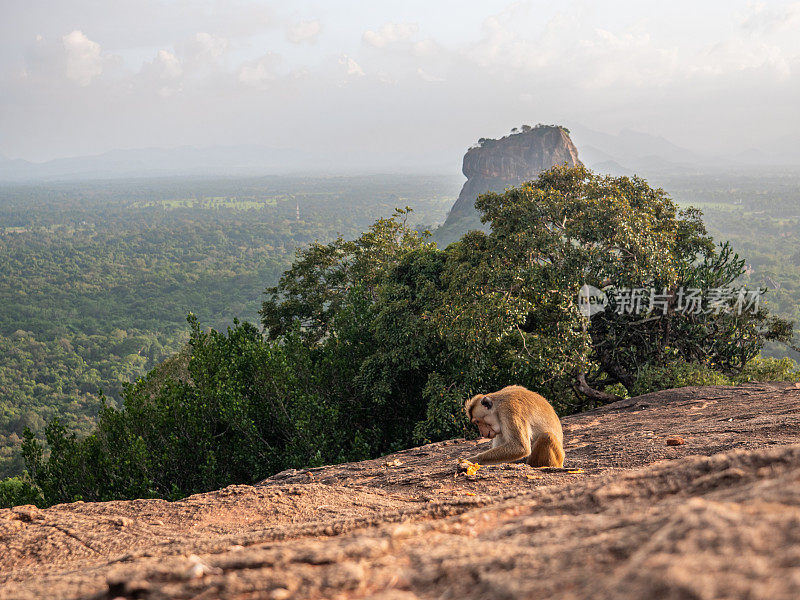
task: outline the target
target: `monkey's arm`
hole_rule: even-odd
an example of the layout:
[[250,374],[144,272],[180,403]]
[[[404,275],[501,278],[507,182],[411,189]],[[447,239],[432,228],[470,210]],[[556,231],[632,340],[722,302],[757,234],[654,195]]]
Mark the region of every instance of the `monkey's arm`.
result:
[[515,461],[527,457],[530,452],[520,445],[513,443],[508,443],[501,446],[483,452],[469,459],[471,462],[484,465],[489,465]]
[[531,452],[530,440],[527,435],[523,434],[523,423],[519,423],[512,419],[503,419],[501,422],[503,439],[504,443],[489,450],[483,452],[469,459],[473,463],[488,465],[514,461],[529,456]]

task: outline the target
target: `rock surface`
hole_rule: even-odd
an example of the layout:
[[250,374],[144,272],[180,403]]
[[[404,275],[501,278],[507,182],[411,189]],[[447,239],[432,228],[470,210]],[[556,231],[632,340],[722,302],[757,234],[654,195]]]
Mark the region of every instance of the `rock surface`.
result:
[[470,148],[464,157],[462,170],[467,179],[443,226],[437,233],[439,238],[446,237],[445,243],[457,238],[468,230],[480,226],[478,214],[473,204],[478,196],[489,191],[498,192],[536,178],[539,173],[556,165],[566,164],[573,166],[580,164],[578,152],[566,131],[558,126],[537,126],[537,127],[497,139],[483,139],[477,147]]
[[[0,598],[153,598],[213,599],[362,598],[409,600],[417,598],[556,598],[571,599],[706,598],[800,599],[800,388],[792,384],[753,384],[739,387],[682,388],[643,396],[563,419],[568,470],[549,471],[516,464],[480,468],[473,477],[457,472],[457,459],[472,454],[487,442],[454,440],[403,451],[381,459],[279,474],[255,486],[239,485],[173,502],[150,500],[65,504],[42,510],[29,506],[0,510]],[[666,445],[673,436],[685,440],[680,446]]]

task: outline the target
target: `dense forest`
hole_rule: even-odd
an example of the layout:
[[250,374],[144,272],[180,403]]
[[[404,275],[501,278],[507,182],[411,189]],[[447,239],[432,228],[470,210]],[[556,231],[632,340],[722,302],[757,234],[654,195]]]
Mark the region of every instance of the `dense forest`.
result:
[[[235,483],[251,483],[282,469],[376,457],[408,446],[469,434],[462,400],[479,391],[496,389],[512,381],[543,393],[562,415],[625,397],[688,384],[725,384],[768,379],[797,380],[800,374],[794,361],[759,358],[765,342],[791,343],[794,325],[755,305],[743,311],[734,294],[722,300],[704,293],[690,312],[681,307],[678,293],[665,295],[665,305],[650,295],[633,312],[612,292],[630,290],[738,289],[745,295],[759,291],[740,286],[747,262],[709,235],[698,210],[678,207],[665,192],[638,178],[598,176],[582,167],[556,167],[521,187],[482,196],[475,203],[490,231],[472,231],[442,250],[411,223],[409,210],[398,209],[391,218],[379,218],[360,236],[307,245],[262,299],[259,326],[236,320],[223,331],[205,329],[194,314],[189,317],[190,339],[185,349],[124,390],[122,408],[104,407],[90,436],[80,436],[56,419],[47,424],[44,444],[27,428],[22,445],[27,477],[0,483],[0,501],[46,505],[73,500],[104,500],[143,497],[177,498]],[[609,290],[609,306],[589,319],[579,308],[578,292],[586,283]]]
[[[800,323],[800,206],[800,170],[787,168],[750,169],[686,172],[653,177],[652,182],[664,188],[682,206],[694,206],[702,210],[709,232],[717,239],[729,240],[734,248],[746,261],[746,271],[741,280],[751,285],[768,289],[763,301],[770,311],[795,323]],[[800,354],[789,349],[785,345],[768,343],[764,351],[767,356],[789,356],[800,361]]]
[[[258,470],[363,457],[437,436],[464,433],[450,411],[463,393],[525,373],[517,367],[503,373],[452,372],[431,362],[430,349],[448,346],[427,329],[432,321],[454,327],[468,317],[487,327],[485,308],[464,304],[446,307],[442,290],[466,294],[483,280],[458,279],[481,265],[484,248],[458,258],[459,244],[443,254],[417,233],[442,221],[460,185],[453,178],[375,177],[344,178],[166,179],[3,187],[0,196],[0,476],[18,475],[24,466],[21,450],[26,443],[28,462],[59,467],[34,451],[46,437],[62,451],[62,469],[73,470],[88,459],[80,442],[100,425],[124,428],[137,409],[150,416],[152,398],[179,400],[183,410],[209,404],[194,395],[201,380],[213,396],[220,381],[203,369],[223,362],[233,353],[253,365],[272,365],[284,394],[304,388],[295,404],[281,409],[308,424],[317,418],[310,409],[337,412],[335,394],[360,397],[342,378],[360,352],[386,345],[386,365],[367,359],[352,376],[356,386],[374,380],[387,398],[397,389],[410,390],[404,400],[426,415],[422,422],[400,424],[398,430],[370,429],[368,422],[345,422],[360,432],[355,441],[331,440],[325,449],[279,439],[271,450],[240,457],[244,471],[260,460]],[[771,313],[797,324],[800,314],[795,294],[800,291],[800,175],[790,171],[680,174],[653,178],[681,207],[698,206],[712,239],[730,240],[743,262],[728,254],[726,270],[741,284],[768,289],[763,304]],[[790,361],[738,363],[726,372],[705,368],[693,358],[663,361],[663,347],[655,364],[652,356],[615,356],[585,373],[593,386],[602,381],[612,397],[689,383],[733,383],[755,378],[794,378],[796,366]],[[358,265],[359,243],[389,262],[362,264],[383,295],[378,304],[355,295],[337,309],[337,336],[309,340],[281,324],[307,318],[321,289],[306,287],[319,275],[355,276],[341,268]],[[156,483],[139,474],[108,497],[127,497],[145,480],[150,482],[139,493],[175,496],[231,481],[247,480],[243,472],[223,472],[210,463],[207,472],[170,489],[170,477]],[[541,386],[564,413],[587,406],[576,399],[569,383],[574,363],[560,376]],[[762,319],[758,344],[747,347],[771,357],[798,357]],[[239,427],[275,398],[259,396],[250,407],[251,379],[239,380],[245,405],[225,427]],[[563,334],[551,351],[582,356],[592,347],[576,338],[567,345]],[[373,421],[380,416],[378,398],[361,398],[360,410]],[[423,350],[407,367],[427,369],[422,388],[416,373],[403,382],[401,365]],[[266,332],[279,332],[277,347],[253,326],[235,321],[262,322]],[[613,365],[623,359],[639,365],[634,380]],[[256,447],[273,434],[256,429],[244,435]],[[182,477],[200,459],[183,447]],[[379,221],[407,204],[416,209],[398,221]],[[426,303],[444,304],[435,318],[416,314]],[[425,347],[407,347],[383,336],[392,331]],[[370,341],[346,348],[330,344],[352,335]],[[383,324],[384,334],[355,317],[360,311]],[[175,356],[127,391],[126,386],[169,357]],[[377,232],[403,234],[384,248]],[[502,362],[494,356],[476,365],[464,357],[471,370]],[[185,387],[161,395],[171,377]],[[158,427],[168,430],[175,415],[162,414]],[[398,260],[407,254],[415,259],[399,271]],[[473,341],[463,340],[451,352],[472,348]],[[204,348],[190,365],[187,350]],[[440,277],[445,268],[452,270],[446,289]],[[78,487],[56,498],[81,497]],[[279,299],[294,292],[296,303],[282,304]],[[657,330],[636,333],[657,339]],[[327,373],[325,381],[313,379],[317,372]],[[266,298],[263,290],[280,283]],[[26,427],[35,436],[24,441]],[[708,350],[718,361],[720,349]],[[687,215],[675,223],[694,222]]]
[[187,313],[193,312],[203,326],[224,329],[236,317],[255,321],[265,286],[275,283],[298,250],[317,240],[327,242],[340,235],[353,237],[398,206],[413,206],[416,225],[430,225],[443,220],[459,182],[442,177],[374,177],[341,178],[167,179],[0,187],[0,452],[0,477],[21,473],[20,443],[25,426],[43,435],[45,425],[56,415],[68,429],[88,434],[105,399],[112,407],[119,404],[123,386],[178,350],[188,341]]

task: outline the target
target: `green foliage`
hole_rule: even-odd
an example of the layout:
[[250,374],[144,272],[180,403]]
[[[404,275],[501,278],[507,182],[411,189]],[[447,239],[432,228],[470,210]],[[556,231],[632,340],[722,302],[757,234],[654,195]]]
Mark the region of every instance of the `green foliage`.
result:
[[[600,177],[580,168],[557,168],[542,174],[536,182],[502,194],[485,195],[476,204],[493,228],[486,240],[500,245],[494,265],[486,271],[492,279],[506,278],[499,291],[506,302],[528,301],[521,308],[527,322],[519,326],[526,351],[542,342],[541,327],[559,327],[558,334],[551,337],[553,346],[536,356],[539,361],[565,350],[562,358],[533,378],[542,378],[549,372],[564,376],[584,373],[588,383],[589,399],[603,401],[602,390],[618,383],[630,390],[644,366],[664,367],[677,357],[689,363],[704,363],[725,374],[735,375],[760,352],[766,340],[788,342],[792,336],[792,325],[761,310],[754,314],[710,310],[706,300],[699,315],[676,311],[679,289],[699,288],[704,290],[731,287],[743,273],[744,263],[726,243],[716,249],[696,210],[680,210],[662,190],[652,188],[639,178]],[[582,282],[602,287],[654,289],[672,294],[666,315],[618,314],[614,306],[593,318],[583,330],[587,351],[581,355],[578,334],[582,329],[574,313],[574,299]],[[473,284],[484,291],[491,279]],[[535,298],[538,291],[547,301]]]
[[[347,398],[347,406],[371,412],[371,421],[360,421],[349,415],[348,426],[356,425],[372,455],[412,442],[441,439],[464,432],[460,403],[473,392],[519,382],[545,394],[562,413],[607,400],[620,387],[627,393],[653,379],[660,384],[696,380],[707,371],[708,381],[723,381],[740,373],[768,339],[789,340],[792,324],[769,317],[763,310],[754,315],[705,312],[699,316],[680,314],[673,309],[661,318],[619,314],[611,310],[587,323],[576,307],[577,292],[584,283],[675,290],[681,286],[708,288],[731,286],[742,273],[743,261],[725,244],[716,249],[696,210],[680,210],[662,190],[649,187],[642,179],[601,177],[579,167],[551,169],[533,182],[504,193],[483,195],[475,202],[491,232],[473,231],[442,252],[405,236],[399,222],[379,222],[369,235],[350,243],[341,240],[303,253],[270,294],[262,309],[263,323],[272,339],[278,340],[293,327],[298,328],[309,351],[326,358],[317,362],[317,369],[336,368],[326,372],[326,390],[319,390],[333,406]],[[375,254],[383,258],[367,264],[362,256]],[[395,415],[387,419],[381,409],[391,405]]]
[[731,380],[722,373],[703,363],[689,363],[682,359],[677,359],[665,364],[651,364],[643,366],[638,372],[634,383],[630,390],[630,396],[636,396],[661,390],[689,386],[722,385],[731,385]]
[[28,426],[43,440],[46,423],[57,417],[66,428],[81,437],[91,433],[102,405],[101,389],[110,405],[121,405],[124,384],[136,379],[182,348],[188,339],[184,318],[191,309],[202,322],[222,331],[237,317],[256,320],[264,285],[274,284],[291,262],[295,249],[316,240],[329,241],[338,235],[356,236],[379,217],[390,213],[400,198],[418,208],[417,217],[431,222],[442,217],[458,184],[445,178],[395,177],[343,178],[166,179],[0,187],[0,402],[0,477],[22,473],[23,463],[20,454],[23,430]]
[[732,383],[743,383],[757,381],[791,381],[796,382],[800,381],[800,368],[796,362],[788,357],[779,358],[769,357],[758,357],[748,362],[741,373],[732,377]]
[[45,460],[45,449],[28,430],[22,450],[32,479],[40,486],[47,504],[76,500],[103,500],[138,497],[162,497],[174,499],[196,492],[223,487],[233,483],[254,482],[286,467],[314,464],[331,457],[331,447],[341,440],[326,434],[326,424],[335,421],[332,409],[303,393],[297,370],[303,358],[294,353],[290,338],[285,345],[268,344],[253,325],[238,322],[225,333],[201,331],[194,317],[190,317],[192,332],[190,343],[191,355],[185,380],[167,377],[157,370],[125,390],[123,409],[103,408],[95,433],[81,439],[54,420],[45,431],[49,454]]
[[419,445],[430,443],[434,441],[456,437],[474,437],[475,433],[467,427],[463,414],[464,398],[460,389],[456,388],[452,384],[448,385],[444,379],[437,373],[432,373],[423,391],[423,399],[427,405],[426,409],[425,420],[416,424],[413,433],[413,443]]
[[[710,172],[677,172],[659,177],[659,184],[669,191],[681,206],[695,206],[702,209],[709,232],[716,238],[728,240],[739,255],[746,258],[746,272],[740,277],[740,281],[755,288],[765,288],[769,290],[762,303],[770,313],[795,323],[800,322],[800,260],[795,260],[800,242],[800,173],[796,169],[777,168],[745,170]],[[768,341],[763,350],[764,356],[781,357],[788,355],[800,361],[800,353],[787,350],[785,344]]]
[[268,291],[270,296],[262,308],[263,323],[270,338],[281,341],[287,331],[297,331],[311,360],[309,367],[315,377],[304,380],[318,382],[309,391],[331,405],[341,407],[335,431],[359,432],[352,448],[344,447],[342,457],[366,457],[406,447],[412,443],[413,429],[426,407],[422,393],[429,375],[441,361],[442,348],[425,312],[438,297],[438,280],[445,257],[406,223],[408,210],[398,210],[393,218],[379,220],[360,239],[347,243],[339,240],[325,248],[311,247],[282,278],[279,286]]
[[10,477],[0,481],[0,509],[29,504],[39,505],[43,504],[44,500],[41,492],[36,485],[29,481],[25,475],[21,477]]
[[27,427],[36,431],[43,431],[48,420],[58,417],[68,429],[85,435],[91,431],[102,406],[101,389],[109,393],[112,399],[119,398],[123,385],[139,375],[167,352],[179,350],[179,342],[187,336],[181,331],[167,339],[158,334],[113,329],[106,335],[73,334],[53,340],[39,340],[32,332],[19,330],[7,337],[0,335],[0,355],[4,356],[0,369],[0,388],[4,392],[0,398],[0,475],[22,471],[22,460],[18,453],[23,430]]
[[756,357],[748,362],[742,371],[736,374],[726,374],[705,363],[691,363],[679,358],[662,365],[647,365],[639,370],[635,383],[630,390],[630,395],[635,396],[660,390],[688,386],[723,385],[734,385],[751,382],[776,381],[800,381],[800,369],[795,361],[787,357],[781,359]]
[[[689,362],[714,362],[723,370],[733,370],[757,354],[767,333],[766,315],[731,317],[724,314],[687,319],[673,310],[664,317],[643,318],[642,314],[618,314],[614,306],[587,322],[576,309],[577,292],[584,283],[604,287],[676,290],[681,286],[710,288],[730,284],[740,272],[742,262],[725,247],[717,253],[696,211],[680,211],[662,190],[650,188],[642,179],[600,177],[581,167],[552,169],[530,184],[499,194],[486,194],[475,203],[493,229],[489,235],[476,233],[460,241],[463,250],[475,255],[457,297],[470,298],[470,306],[456,305],[452,318],[470,324],[455,331],[478,331],[477,348],[502,344],[505,356],[492,362],[506,365],[504,371],[545,391],[565,409],[570,403],[571,390],[577,378],[589,382],[580,389],[589,398],[578,402],[579,407],[606,400],[603,389],[620,383],[631,390],[642,367],[665,365],[671,360],[670,347]],[[719,342],[708,347],[709,335],[717,335]]]

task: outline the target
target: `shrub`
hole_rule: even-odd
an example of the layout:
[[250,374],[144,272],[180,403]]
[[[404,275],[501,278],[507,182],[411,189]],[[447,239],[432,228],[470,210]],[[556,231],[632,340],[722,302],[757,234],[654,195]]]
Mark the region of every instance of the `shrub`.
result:
[[7,508],[15,506],[28,504],[43,505],[44,499],[40,489],[27,478],[24,474],[22,477],[10,477],[0,481],[0,508]]
[[691,386],[720,385],[728,385],[732,383],[731,379],[707,365],[699,363],[689,363],[682,359],[677,359],[664,365],[647,365],[640,369],[634,385],[630,391],[630,396],[636,396],[660,390]]

